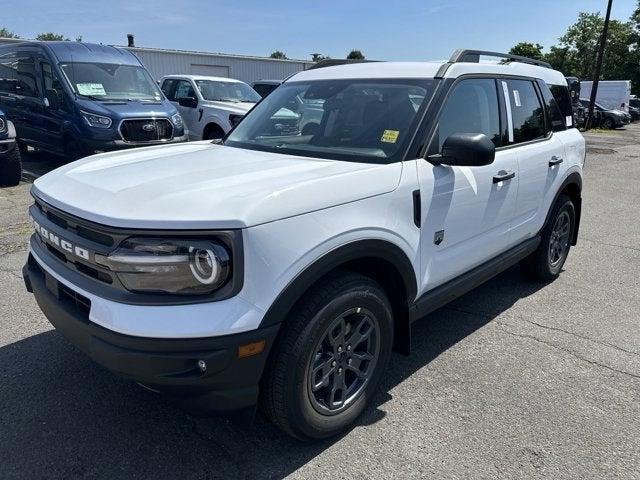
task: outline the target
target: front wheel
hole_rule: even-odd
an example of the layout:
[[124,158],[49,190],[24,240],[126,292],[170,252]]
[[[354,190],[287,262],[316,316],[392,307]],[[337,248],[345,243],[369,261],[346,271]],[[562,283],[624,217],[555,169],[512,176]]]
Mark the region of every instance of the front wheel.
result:
[[20,152],[18,148],[14,148],[4,159],[0,159],[0,186],[15,186],[19,184],[22,174],[22,165]]
[[537,280],[548,281],[555,279],[561,271],[569,252],[575,227],[575,207],[569,196],[561,195],[554,205],[548,222],[541,232],[541,241],[535,252],[521,262],[522,270],[529,276]]
[[277,425],[291,435],[302,440],[315,440],[329,437],[344,431],[361,413],[372,396],[389,361],[393,338],[393,319],[390,304],[382,288],[370,278],[350,272],[342,272],[329,278],[306,294],[282,326],[284,330],[275,346],[262,382],[262,407],[268,417]]

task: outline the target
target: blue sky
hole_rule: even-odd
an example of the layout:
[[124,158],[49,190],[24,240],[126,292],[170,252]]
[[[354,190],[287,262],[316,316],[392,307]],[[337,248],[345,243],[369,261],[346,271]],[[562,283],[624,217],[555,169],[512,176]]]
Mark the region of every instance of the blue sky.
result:
[[[548,49],[575,19],[579,11],[606,11],[606,0],[456,0],[446,1],[424,0],[372,0],[366,1],[344,0],[236,0],[155,0],[66,0],[55,2],[48,0],[2,0],[0,24],[26,38],[33,38],[38,32],[53,31],[74,38],[80,34],[85,41],[110,44],[124,44],[126,33],[135,33],[137,45],[143,46],[267,56],[274,50],[282,50],[291,58],[308,58],[310,53],[317,52],[341,59],[353,48],[359,48],[368,58],[386,60],[422,60],[447,58],[454,48],[476,48],[505,51],[518,41],[539,42]],[[612,18],[627,20],[638,0],[614,0]]]

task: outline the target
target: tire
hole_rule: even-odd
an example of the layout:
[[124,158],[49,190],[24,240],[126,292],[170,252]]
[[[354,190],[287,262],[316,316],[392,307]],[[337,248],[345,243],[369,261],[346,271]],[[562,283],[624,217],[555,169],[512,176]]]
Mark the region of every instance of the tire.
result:
[[548,222],[541,233],[541,241],[535,252],[521,262],[521,266],[525,274],[533,279],[547,282],[557,278],[561,271],[569,252],[575,228],[575,207],[569,196],[561,195],[553,206]]
[[212,125],[205,128],[203,136],[203,140],[215,140],[223,138],[225,134],[221,127],[216,125]]
[[17,142],[19,150],[21,155],[26,155],[28,152],[28,145],[23,142],[18,140]]
[[605,119],[603,123],[604,128],[609,129],[614,129],[614,123],[612,119],[610,118],[605,118]]
[[[362,412],[372,396],[389,361],[393,340],[393,317],[390,304],[381,286],[368,277],[346,271],[341,271],[328,277],[305,294],[285,320],[262,379],[261,390],[261,407],[269,419],[288,434],[303,441],[317,440],[333,436],[345,430]],[[360,331],[360,337],[368,335],[367,341],[356,342],[352,340]],[[350,389],[333,389],[341,383]],[[355,374],[356,370],[362,372],[362,377]],[[342,328],[351,324],[351,330]]]
[[6,158],[0,161],[0,186],[15,186],[19,184],[22,174],[22,164],[20,152],[18,148],[14,148],[7,156]]
[[72,162],[80,159],[85,156],[83,151],[80,145],[75,139],[69,138],[65,144],[65,155],[67,162]]

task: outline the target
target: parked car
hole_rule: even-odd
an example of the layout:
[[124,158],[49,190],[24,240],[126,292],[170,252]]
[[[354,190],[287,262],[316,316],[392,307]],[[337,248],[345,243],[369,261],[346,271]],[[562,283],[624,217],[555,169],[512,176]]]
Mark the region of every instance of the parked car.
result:
[[636,121],[640,119],[640,108],[635,107],[630,105],[628,108],[630,117],[632,122]]
[[260,80],[252,83],[252,88],[263,98],[267,96],[274,91],[277,87],[283,83],[283,80]]
[[[608,109],[596,102],[594,105],[594,117],[597,125],[607,129],[619,128],[629,124],[631,120],[631,116],[624,111]],[[589,104],[589,99],[579,99],[586,112],[588,112]]]
[[0,186],[14,186],[18,184],[21,178],[22,172],[21,156],[16,141],[16,133],[12,122],[7,119],[3,111],[0,110]]
[[[24,273],[25,284],[50,322],[83,351],[103,366],[200,412],[253,411],[259,402],[269,418],[289,434],[307,440],[329,437],[345,430],[363,411],[385,373],[392,349],[409,354],[412,323],[519,261],[526,275],[547,282],[558,277],[579,231],[585,141],[572,122],[568,87],[563,75],[542,62],[504,54],[500,63],[477,63],[480,51],[456,51],[447,63],[364,63],[301,71],[256,105],[222,142],[175,145],[135,152],[104,153],[61,168],[37,179],[31,188],[35,202],[30,208],[34,228]],[[300,128],[269,136],[274,120],[297,96],[323,109],[320,125],[305,135]]]
[[170,75],[163,77],[161,87],[167,98],[177,106],[188,128],[190,140],[220,139],[239,122],[242,118],[261,98],[249,85],[238,80],[228,78],[191,75]]
[[0,46],[0,106],[15,126],[21,149],[25,151],[27,145],[75,159],[97,152],[141,146],[180,142],[186,140],[182,118],[172,104],[167,100],[140,61],[127,50],[109,46],[75,42],[26,42]]

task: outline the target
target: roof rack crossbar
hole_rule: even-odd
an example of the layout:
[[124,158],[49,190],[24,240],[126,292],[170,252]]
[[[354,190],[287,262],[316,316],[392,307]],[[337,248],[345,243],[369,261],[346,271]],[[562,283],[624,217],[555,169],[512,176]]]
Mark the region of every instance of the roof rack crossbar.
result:
[[488,56],[506,59],[506,60],[535,65],[551,69],[553,67],[548,63],[543,61],[517,55],[496,52],[477,50],[459,49],[454,51],[449,60],[450,63],[466,62],[473,63],[479,63],[479,56]]

